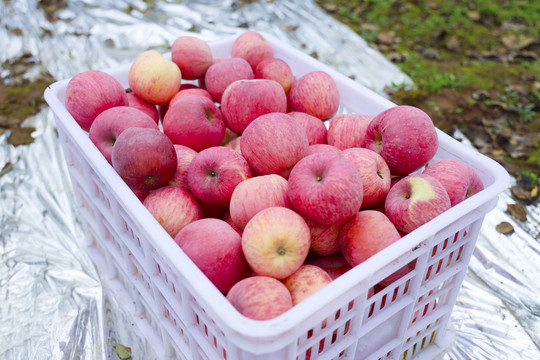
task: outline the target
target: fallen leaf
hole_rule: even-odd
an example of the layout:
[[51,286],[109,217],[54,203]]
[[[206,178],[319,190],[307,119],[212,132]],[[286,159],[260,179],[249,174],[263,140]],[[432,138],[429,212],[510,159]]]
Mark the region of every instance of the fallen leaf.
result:
[[496,227],[496,231],[502,234],[506,235],[510,234],[515,231],[514,230],[513,226],[510,223],[506,222],[500,222]]
[[519,36],[515,34],[509,34],[501,37],[501,41],[506,48],[510,50],[520,50],[526,48],[535,42],[535,38],[531,36]]
[[7,140],[8,143],[15,146],[22,145],[28,145],[34,142],[34,138],[30,135],[36,130],[32,127],[21,127],[19,128],[15,128],[11,129],[11,132]]
[[475,21],[477,21],[481,19],[481,13],[475,10],[470,10],[467,14],[467,16],[470,20]]
[[377,35],[377,39],[380,43],[388,45],[390,45],[394,43],[395,35],[393,32],[386,32],[382,33],[378,33]]
[[123,345],[121,344],[116,344],[115,347],[115,351],[118,356],[121,360],[127,360],[131,358],[132,357],[131,348]]
[[521,205],[516,203],[514,204],[508,204],[507,209],[507,210],[510,214],[511,215],[518,220],[523,221],[523,222],[527,221],[527,214],[525,208]]
[[445,43],[446,48],[451,51],[457,51],[461,48],[460,47],[461,44],[459,39],[457,36],[453,36],[449,38]]
[[[513,196],[518,199],[523,201],[528,204],[532,202],[534,202],[533,201],[537,194],[537,190],[535,191],[531,191],[531,189],[520,186],[512,186],[510,189]],[[534,197],[533,195],[536,191],[536,195]]]

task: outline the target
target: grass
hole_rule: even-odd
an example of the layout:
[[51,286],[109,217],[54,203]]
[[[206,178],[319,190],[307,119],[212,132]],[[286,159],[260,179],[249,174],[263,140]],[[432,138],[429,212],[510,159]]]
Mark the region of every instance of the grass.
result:
[[[540,177],[540,147],[531,136],[540,132],[540,1],[466,0],[364,0],[315,0],[322,8],[347,25],[384,54],[398,54],[396,65],[413,79],[415,87],[409,88],[399,84],[393,84],[392,100],[399,99],[403,102],[425,106],[437,120],[461,122],[466,129],[473,129],[467,118],[472,111],[485,113],[488,118],[498,116],[506,118],[502,125],[515,131],[528,132],[531,138],[528,157],[516,159],[511,156],[504,157],[504,163],[509,167],[516,166],[525,174],[536,179]],[[439,102],[448,94],[461,98],[452,109]],[[470,95],[480,91],[487,94],[487,98],[475,99]],[[391,44],[380,39],[386,34],[392,34],[394,40]]]

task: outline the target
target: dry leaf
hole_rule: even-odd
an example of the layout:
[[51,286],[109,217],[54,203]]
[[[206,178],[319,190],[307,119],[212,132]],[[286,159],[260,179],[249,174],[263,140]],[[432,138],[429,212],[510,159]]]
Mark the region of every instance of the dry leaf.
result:
[[509,34],[501,37],[501,41],[506,48],[510,50],[520,50],[525,48],[529,46],[535,42],[535,38],[531,36],[518,36],[515,34]]
[[512,216],[518,220],[523,221],[527,221],[527,214],[525,208],[521,205],[516,203],[514,204],[510,204],[507,206],[507,210]]
[[500,222],[496,227],[496,231],[502,234],[506,235],[510,234],[515,231],[514,230],[513,226],[510,223],[506,222]]

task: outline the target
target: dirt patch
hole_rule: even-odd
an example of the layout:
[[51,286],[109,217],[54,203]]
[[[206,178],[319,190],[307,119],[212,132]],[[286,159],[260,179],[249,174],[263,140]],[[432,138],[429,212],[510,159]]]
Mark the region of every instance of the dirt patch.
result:
[[[45,105],[43,94],[47,86],[54,82],[53,78],[47,71],[43,70],[39,61],[29,54],[26,54],[21,57],[7,60],[2,65],[2,69],[8,69],[8,75],[0,80],[0,134],[9,131],[8,143],[12,145],[27,145],[34,141],[32,133],[35,129],[31,127],[27,127],[23,126],[24,121],[33,115],[37,114]],[[30,78],[28,75],[36,70],[38,67],[38,73]]]

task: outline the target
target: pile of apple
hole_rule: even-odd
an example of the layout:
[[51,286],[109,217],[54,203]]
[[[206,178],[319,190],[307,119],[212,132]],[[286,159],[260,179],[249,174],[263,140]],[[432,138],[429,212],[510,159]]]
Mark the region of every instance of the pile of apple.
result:
[[[102,71],[87,71],[74,76],[66,87],[65,107],[111,165],[183,251],[242,314],[253,319],[270,319],[286,311],[345,272],[483,188],[482,181],[472,167],[459,161],[446,160],[430,163],[438,148],[436,129],[428,115],[416,107],[396,106],[374,116],[363,114],[338,114],[340,99],[338,88],[333,78],[324,71],[313,71],[296,78],[286,62],[274,56],[273,48],[260,33],[249,31],[237,37],[232,46],[230,58],[215,58],[207,43],[195,37],[183,36],[172,43],[170,60],[155,50],[144,51],[133,62],[128,75],[130,89],[124,89],[116,79]],[[405,267],[379,284],[383,286],[404,275],[410,268]]]

